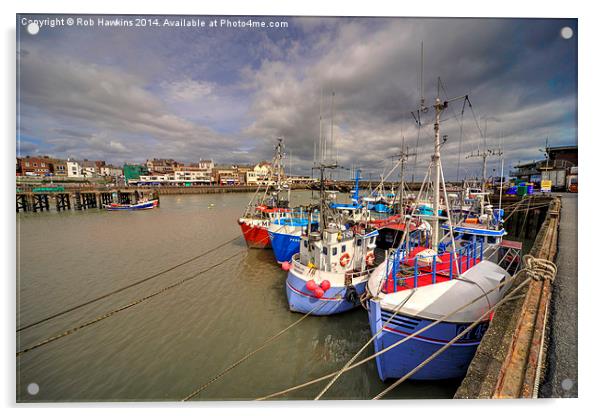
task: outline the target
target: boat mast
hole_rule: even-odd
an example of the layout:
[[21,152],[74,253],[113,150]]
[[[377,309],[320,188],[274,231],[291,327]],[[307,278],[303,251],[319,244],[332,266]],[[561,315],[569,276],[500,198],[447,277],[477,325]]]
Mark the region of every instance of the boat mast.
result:
[[437,250],[439,239],[439,212],[440,190],[440,171],[441,167],[440,144],[440,118],[441,114],[447,105],[447,102],[443,103],[438,96],[435,101],[435,118],[434,129],[435,133],[434,144],[433,167],[435,171],[434,182],[434,191],[433,210],[434,220],[432,244],[433,249]]

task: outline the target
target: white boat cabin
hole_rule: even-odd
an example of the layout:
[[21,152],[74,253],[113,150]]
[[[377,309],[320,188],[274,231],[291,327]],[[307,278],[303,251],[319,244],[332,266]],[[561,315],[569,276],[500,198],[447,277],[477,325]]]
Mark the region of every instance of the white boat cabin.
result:
[[323,230],[322,234],[315,232],[303,236],[300,248],[300,262],[304,265],[328,272],[364,271],[374,265],[374,250],[376,246],[376,238],[378,234],[376,230],[363,234],[354,235],[353,230],[349,229],[345,230],[332,226]]

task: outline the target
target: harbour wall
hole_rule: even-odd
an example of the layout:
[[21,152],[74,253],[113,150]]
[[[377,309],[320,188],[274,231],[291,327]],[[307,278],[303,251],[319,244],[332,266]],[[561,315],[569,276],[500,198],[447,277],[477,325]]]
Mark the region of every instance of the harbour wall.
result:
[[[552,284],[548,279],[533,280],[523,288],[514,300],[509,301],[498,308],[469,368],[466,376],[455,394],[454,398],[529,398],[538,397],[539,386],[542,381],[548,341],[547,337],[549,324],[548,312],[552,291]],[[561,198],[555,197],[550,201],[545,218],[538,232],[529,254],[534,257],[554,261],[558,250],[558,240]],[[520,284],[523,279],[519,279],[514,285]]]

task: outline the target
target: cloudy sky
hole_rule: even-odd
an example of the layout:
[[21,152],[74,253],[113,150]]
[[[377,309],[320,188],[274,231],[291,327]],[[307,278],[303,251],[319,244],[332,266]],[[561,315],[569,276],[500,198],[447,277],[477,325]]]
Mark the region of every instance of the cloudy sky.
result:
[[[331,125],[334,136],[334,155],[343,167],[360,166],[366,175],[378,176],[392,166],[392,156],[399,152],[402,141],[417,155],[414,169],[414,157],[409,160],[408,174],[422,174],[432,152],[433,110],[423,114],[420,130],[409,113],[420,104],[420,43],[424,44],[423,92],[427,105],[437,97],[439,76],[444,86],[438,90],[442,99],[468,94],[473,107],[456,102],[443,114],[442,133],[449,137],[443,148],[445,173],[448,178],[472,176],[479,172],[479,161],[464,157],[473,150],[503,146],[505,166],[539,158],[547,136],[551,145],[568,145],[577,143],[577,21],[569,19],[473,19],[253,17],[262,22],[287,22],[288,28],[246,28],[90,27],[72,26],[42,27],[37,35],[30,34],[17,16],[18,155],[48,154],[57,157],[100,159],[113,163],[140,162],[153,157],[173,158],[190,163],[209,157],[220,163],[249,163],[271,158],[275,137],[283,136],[295,173],[308,175],[314,156],[314,144],[320,134],[320,107],[323,115],[322,132],[330,140]],[[570,40],[560,34],[566,26],[574,31]],[[489,173],[500,164],[498,159],[491,159]],[[334,91],[334,121],[330,117]],[[217,17],[200,16],[207,23]],[[27,20],[48,17],[26,15]],[[122,16],[129,21],[137,16]]]

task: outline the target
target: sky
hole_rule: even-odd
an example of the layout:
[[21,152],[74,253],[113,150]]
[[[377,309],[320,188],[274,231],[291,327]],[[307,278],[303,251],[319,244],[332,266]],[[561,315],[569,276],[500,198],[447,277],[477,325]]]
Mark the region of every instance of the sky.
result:
[[[320,131],[331,149],[330,155],[341,167],[336,176],[348,179],[351,167],[361,167],[363,178],[376,178],[390,170],[403,144],[413,154],[406,163],[408,177],[423,175],[433,152],[433,109],[421,114],[421,127],[412,116],[421,101],[420,75],[426,107],[432,106],[437,95],[443,100],[468,95],[472,107],[462,99],[452,102],[442,116],[441,131],[446,137],[442,159],[446,180],[480,175],[480,159],[466,157],[477,150],[502,149],[505,169],[520,162],[542,159],[546,137],[551,145],[577,145],[577,19],[383,18],[183,16],[190,21],[256,21],[285,23],[287,27],[164,27],[164,20],[179,21],[179,16],[104,16],[104,20],[134,21],[138,18],[150,19],[145,27],[99,27],[100,16],[81,16],[82,24],[45,26],[43,18],[68,19],[68,15],[17,15],[17,156],[42,154],[62,158],[102,160],[115,164],[143,162],[151,158],[171,158],[191,164],[207,158],[221,164],[252,163],[271,158],[276,138],[283,137],[287,155],[287,169],[296,174],[310,174]],[[496,156],[488,161],[488,175],[499,175],[502,160]],[[29,34],[27,22],[36,19],[42,21],[38,34]],[[572,28],[572,37],[561,36],[565,27]],[[421,72],[421,43],[424,51]]]

